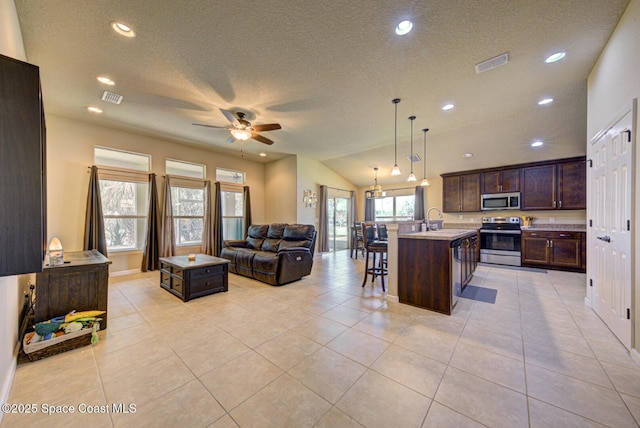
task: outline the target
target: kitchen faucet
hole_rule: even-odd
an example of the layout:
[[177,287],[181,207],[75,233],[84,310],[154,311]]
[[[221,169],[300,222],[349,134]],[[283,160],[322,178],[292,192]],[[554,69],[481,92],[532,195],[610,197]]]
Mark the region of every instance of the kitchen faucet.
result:
[[443,217],[442,213],[439,209],[435,207],[432,207],[428,209],[426,219],[426,227],[427,231],[431,230],[430,227],[430,218],[429,220],[430,212],[433,210],[437,211],[438,215],[439,213],[439,218],[442,219]]

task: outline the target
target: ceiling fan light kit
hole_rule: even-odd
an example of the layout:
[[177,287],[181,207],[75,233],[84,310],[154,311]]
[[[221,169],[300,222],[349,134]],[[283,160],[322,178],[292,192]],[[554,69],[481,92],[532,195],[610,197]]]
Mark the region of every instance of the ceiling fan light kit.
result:
[[231,135],[227,140],[227,142],[233,142],[232,140],[246,141],[250,138],[265,144],[272,145],[273,141],[257,133],[281,129],[281,125],[276,123],[257,125],[253,125],[245,119],[245,112],[238,112],[234,113],[224,109],[220,109],[221,112],[231,124],[231,126],[224,127],[197,123],[193,123],[193,125],[230,130]]

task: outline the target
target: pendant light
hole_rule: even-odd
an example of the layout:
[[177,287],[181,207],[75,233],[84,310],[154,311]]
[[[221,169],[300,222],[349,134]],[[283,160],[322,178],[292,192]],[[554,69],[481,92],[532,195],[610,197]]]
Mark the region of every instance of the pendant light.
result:
[[422,130],[424,134],[424,143],[423,164],[423,178],[420,185],[423,186],[429,186],[429,183],[426,177],[426,135],[429,130],[428,128],[424,128],[426,129],[422,129]]
[[395,106],[394,132],[394,165],[391,171],[391,176],[397,176],[402,174],[398,166],[397,161],[397,105],[401,100],[398,98],[392,100],[392,102]]
[[409,182],[414,182],[416,181],[416,177],[413,171],[413,122],[416,118],[416,116],[411,116],[408,118],[410,121],[411,126],[410,139],[410,153],[409,157],[411,169],[410,174],[407,180]]

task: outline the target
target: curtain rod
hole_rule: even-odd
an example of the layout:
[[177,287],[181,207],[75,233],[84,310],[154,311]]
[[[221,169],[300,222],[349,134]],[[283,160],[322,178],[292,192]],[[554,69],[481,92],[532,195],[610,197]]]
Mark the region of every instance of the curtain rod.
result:
[[164,178],[168,176],[168,177],[173,178],[180,180],[194,181],[198,182],[203,183],[207,181],[206,179],[199,179],[190,177],[173,175],[167,174],[169,175],[163,175],[162,177]]
[[351,192],[355,190],[349,190],[337,188],[329,186],[325,186],[329,189],[338,190],[338,191]]
[[[151,172],[139,171],[135,170],[123,169],[111,168],[95,166],[100,171],[108,171],[122,173],[136,174],[147,175],[151,174]],[[92,166],[88,166],[86,169],[91,170]]]

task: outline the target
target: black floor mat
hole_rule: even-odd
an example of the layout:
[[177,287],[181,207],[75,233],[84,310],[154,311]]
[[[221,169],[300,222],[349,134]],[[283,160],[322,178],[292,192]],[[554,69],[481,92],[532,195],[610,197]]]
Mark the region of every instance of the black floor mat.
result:
[[480,287],[472,285],[467,285],[461,294],[461,297],[487,303],[495,304],[496,299],[497,295],[497,290],[493,289]]

